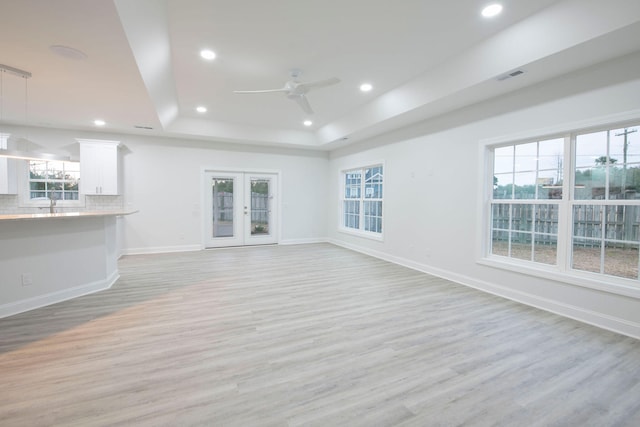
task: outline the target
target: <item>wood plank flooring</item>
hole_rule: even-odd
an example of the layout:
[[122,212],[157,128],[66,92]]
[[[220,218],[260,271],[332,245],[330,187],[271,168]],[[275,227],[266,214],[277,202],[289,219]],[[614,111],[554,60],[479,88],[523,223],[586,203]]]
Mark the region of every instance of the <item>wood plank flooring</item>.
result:
[[640,426],[640,342],[328,244],[295,246],[276,246],[125,257],[120,260],[121,279],[110,290],[0,320],[0,426],[101,426],[124,425],[157,426],[487,426]]

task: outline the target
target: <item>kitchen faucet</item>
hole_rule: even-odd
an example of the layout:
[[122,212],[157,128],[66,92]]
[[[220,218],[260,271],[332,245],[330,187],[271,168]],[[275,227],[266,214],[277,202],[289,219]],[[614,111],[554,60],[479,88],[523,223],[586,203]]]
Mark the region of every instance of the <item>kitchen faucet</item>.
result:
[[55,213],[55,209],[56,203],[55,193],[51,192],[49,194],[50,203],[49,210],[51,214]]

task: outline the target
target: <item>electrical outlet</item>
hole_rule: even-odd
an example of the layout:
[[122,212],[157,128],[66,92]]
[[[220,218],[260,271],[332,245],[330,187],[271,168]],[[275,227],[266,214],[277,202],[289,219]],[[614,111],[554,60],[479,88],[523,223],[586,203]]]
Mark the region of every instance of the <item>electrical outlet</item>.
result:
[[33,284],[33,278],[31,273],[23,273],[21,277],[22,285],[23,286],[29,286]]

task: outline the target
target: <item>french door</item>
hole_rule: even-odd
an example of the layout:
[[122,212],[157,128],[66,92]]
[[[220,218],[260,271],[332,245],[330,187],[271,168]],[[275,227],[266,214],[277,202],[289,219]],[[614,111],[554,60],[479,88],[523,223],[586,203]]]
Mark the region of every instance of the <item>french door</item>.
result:
[[270,244],[277,243],[277,174],[240,172],[222,172],[208,171],[204,173],[205,187],[205,247],[215,247]]

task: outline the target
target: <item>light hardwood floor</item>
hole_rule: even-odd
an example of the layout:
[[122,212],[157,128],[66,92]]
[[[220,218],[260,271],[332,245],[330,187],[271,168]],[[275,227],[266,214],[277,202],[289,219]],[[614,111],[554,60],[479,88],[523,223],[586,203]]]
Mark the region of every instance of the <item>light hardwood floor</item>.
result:
[[110,290],[0,320],[0,426],[100,425],[187,426],[448,426],[461,425],[548,426],[640,426],[640,341],[608,332],[328,244],[294,246],[276,246],[126,257],[120,260],[121,279]]

